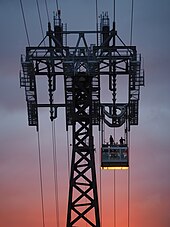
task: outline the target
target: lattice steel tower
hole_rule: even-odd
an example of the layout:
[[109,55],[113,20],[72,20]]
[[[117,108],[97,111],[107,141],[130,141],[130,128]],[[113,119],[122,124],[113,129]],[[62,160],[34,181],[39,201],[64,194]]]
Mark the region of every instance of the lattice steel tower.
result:
[[[38,129],[38,108],[43,107],[48,107],[50,111],[50,118],[52,122],[57,116],[57,108],[64,107],[66,111],[66,128],[72,127],[72,155],[67,217],[67,227],[80,226],[79,223],[85,222],[87,226],[100,227],[99,210],[96,177],[94,151],[93,130],[93,126],[99,126],[101,119],[110,127],[119,127],[126,123],[128,125],[127,130],[130,130],[130,125],[138,125],[138,104],[139,100],[140,86],[144,84],[144,77],[141,70],[141,58],[137,56],[136,46],[126,46],[119,37],[115,29],[115,22],[110,29],[109,18],[107,13],[103,13],[100,18],[100,29],[97,31],[66,31],[61,21],[60,14],[59,10],[54,17],[54,26],[52,30],[50,22],[48,25],[48,30],[44,39],[39,45],[35,47],[34,46],[26,47],[26,58],[21,57],[22,69],[20,76],[20,83],[21,87],[25,87],[28,115],[28,125],[34,126]],[[129,95],[127,103],[116,103],[116,82],[117,76],[126,75],[129,79]],[[37,103],[37,92],[36,85],[38,76],[43,76],[47,78],[49,103]],[[100,98],[100,84],[101,76],[109,77],[109,89],[112,93],[113,97],[110,103],[101,103]],[[54,94],[56,90],[56,77],[63,75],[65,90],[65,103],[55,103],[54,98]],[[44,40],[48,40],[48,46],[43,46]],[[94,42],[88,45],[88,38]],[[66,42],[71,40],[69,46]],[[119,45],[115,44],[118,40]]]

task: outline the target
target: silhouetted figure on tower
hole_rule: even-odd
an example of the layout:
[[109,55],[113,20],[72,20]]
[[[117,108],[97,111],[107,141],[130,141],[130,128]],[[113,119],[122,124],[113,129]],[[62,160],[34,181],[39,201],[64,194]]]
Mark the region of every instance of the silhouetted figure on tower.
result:
[[122,144],[123,146],[125,139],[122,138],[122,136],[119,141],[121,146]]
[[113,146],[114,141],[112,135],[110,135],[110,146]]

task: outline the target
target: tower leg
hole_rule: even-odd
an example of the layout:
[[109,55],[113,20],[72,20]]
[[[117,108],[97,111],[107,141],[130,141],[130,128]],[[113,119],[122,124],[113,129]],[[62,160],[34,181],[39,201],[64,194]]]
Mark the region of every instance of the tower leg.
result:
[[89,224],[86,226],[100,227],[99,210],[97,192],[96,173],[95,168],[94,153],[94,149],[92,129],[92,116],[91,112],[92,94],[90,83],[90,80],[87,74],[75,76],[74,81],[74,93],[73,98],[74,108],[73,131],[72,129],[73,137],[73,141],[72,160],[71,165],[70,184],[68,205],[67,222],[67,227],[80,226],[84,223]]

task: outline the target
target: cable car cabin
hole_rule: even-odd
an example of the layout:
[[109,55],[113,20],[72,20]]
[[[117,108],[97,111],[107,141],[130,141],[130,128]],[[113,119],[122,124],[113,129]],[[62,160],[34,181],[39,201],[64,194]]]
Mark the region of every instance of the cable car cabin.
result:
[[101,154],[101,168],[104,169],[128,169],[129,165],[128,156],[128,149],[127,145],[123,144],[124,145],[108,145],[104,144],[102,145]]

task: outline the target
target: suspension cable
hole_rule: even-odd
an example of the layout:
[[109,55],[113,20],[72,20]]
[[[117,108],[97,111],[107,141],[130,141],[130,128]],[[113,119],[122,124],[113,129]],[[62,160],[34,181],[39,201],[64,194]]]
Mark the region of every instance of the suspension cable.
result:
[[53,153],[53,163],[54,179],[55,195],[55,203],[56,219],[57,227],[59,227],[59,201],[58,197],[59,199],[58,194],[58,182],[57,167],[57,159],[56,144],[56,134],[55,123],[56,122],[52,121],[52,137]]
[[69,142],[69,134],[67,130],[67,160],[68,164],[67,162],[68,166],[68,179],[70,176],[70,155]]
[[[40,25],[42,36],[44,39],[44,34],[42,22],[40,11],[39,3],[38,0],[36,0],[37,9],[38,13],[39,21],[40,21]],[[45,45],[45,39],[44,41],[44,47]]]
[[[130,186],[131,180],[130,182],[131,174],[130,167],[129,165],[128,172],[128,227],[130,227],[130,201],[131,195],[130,191],[131,187],[130,189],[131,184]],[[129,153],[130,149],[130,132],[129,134],[128,149],[128,157],[130,161],[130,155],[129,157],[130,151]]]
[[132,38],[133,40],[133,24],[134,10],[134,0],[131,0],[131,13],[130,26],[130,45],[132,45],[132,40],[133,42]]
[[20,4],[23,18],[25,30],[28,44],[30,47],[30,42],[28,32],[26,21],[24,10],[22,2],[22,0],[20,0]]
[[98,26],[98,0],[96,0],[95,6],[96,16],[96,25],[97,37],[96,35],[97,39],[97,47],[99,44],[99,39]]
[[41,204],[42,220],[42,226],[45,227],[45,214],[44,203],[44,199],[43,184],[42,169],[41,153],[40,140],[40,138],[39,131],[37,131],[38,148],[38,154],[39,170],[40,186],[40,190]]
[[[114,170],[113,173],[113,200],[114,206],[113,204],[114,214],[113,216],[114,220],[114,227],[116,227],[116,170]],[[116,136],[116,132],[115,127],[113,133],[114,131],[114,141],[115,143]]]
[[114,182],[114,192],[113,190],[114,196],[114,227],[116,227],[116,170],[114,170],[113,178]]
[[[100,217],[101,221],[101,227],[102,227],[103,218],[102,217],[103,213],[102,215],[102,209],[103,211],[102,206],[102,181],[101,166],[101,154],[100,149],[102,145],[103,141],[101,143],[101,138],[103,140],[100,135],[100,130],[99,133],[99,174],[100,182],[99,180],[100,185],[99,183],[100,187],[100,207],[101,219]],[[103,134],[103,125],[101,131]]]
[[113,0],[113,22],[117,21],[116,20],[116,0]]
[[[116,170],[114,170],[113,175],[113,204],[114,204],[113,206],[114,212],[113,216],[114,220],[114,227],[116,227]],[[116,0],[113,0],[113,21],[115,24],[116,20]],[[114,142],[115,144],[116,134],[115,126],[113,130],[114,136]],[[114,79],[115,87],[116,85],[116,69],[114,66],[115,81]],[[116,93],[115,95],[115,100],[116,98]],[[115,42],[114,40],[114,44],[115,46]],[[114,55],[115,57],[115,53],[114,51]],[[116,103],[116,100],[115,101]]]
[[49,12],[48,11],[47,0],[45,0],[45,5],[47,16],[48,22],[50,22]]
[[60,1],[56,0],[56,2],[57,12],[59,9],[59,3],[58,2]]
[[[131,191],[131,169],[129,165],[128,172],[128,227],[130,227],[130,215],[131,215],[130,211],[130,207]],[[133,27],[134,11],[134,0],[131,0],[131,17],[130,32],[130,45],[132,45],[133,39]],[[130,133],[129,131],[128,147],[128,157],[130,161]]]

